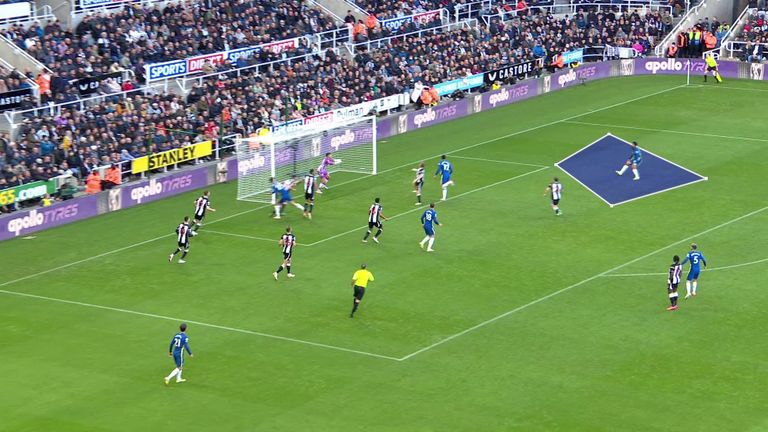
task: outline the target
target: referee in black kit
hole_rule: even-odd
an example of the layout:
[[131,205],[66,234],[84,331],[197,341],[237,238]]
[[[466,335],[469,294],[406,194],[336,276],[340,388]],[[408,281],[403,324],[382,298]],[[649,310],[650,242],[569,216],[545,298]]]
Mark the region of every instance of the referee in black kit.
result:
[[353,318],[365,293],[365,290],[369,281],[374,281],[374,277],[372,273],[367,270],[367,266],[364,262],[361,266],[360,269],[355,272],[352,278],[352,285],[354,293],[353,308],[350,314],[350,318]]

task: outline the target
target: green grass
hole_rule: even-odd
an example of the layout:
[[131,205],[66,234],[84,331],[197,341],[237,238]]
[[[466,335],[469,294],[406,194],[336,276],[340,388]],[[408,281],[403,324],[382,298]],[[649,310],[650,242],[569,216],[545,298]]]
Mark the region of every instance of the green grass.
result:
[[[653,76],[604,80],[394,138],[380,145],[380,176],[365,178],[339,174],[333,189],[319,198],[313,221],[304,220],[293,207],[281,223],[269,219],[269,210],[235,200],[235,183],[211,187],[215,212],[193,243],[187,265],[169,264],[166,257],[176,244],[169,234],[198,193],[188,194],[3,243],[0,248],[3,273],[0,285],[0,431],[148,431],[171,430],[238,431],[768,431],[764,399],[768,364],[762,355],[768,262],[703,273],[698,298],[684,302],[678,312],[666,312],[664,276],[611,277],[600,274],[663,273],[673,254],[683,254],[695,239],[714,268],[764,259],[768,211],[762,181],[766,172],[764,122],[768,99],[764,83],[731,81],[722,86],[677,88],[680,78]],[[542,193],[552,176],[563,174],[551,165],[609,131],[709,177],[707,181],[612,208],[566,177],[562,216],[554,218]],[[423,235],[410,186],[414,164],[423,159],[431,171],[442,152],[450,152],[456,171],[452,199],[437,206],[441,223],[433,255],[422,252],[416,245]],[[161,379],[174,367],[165,350],[181,319],[191,321],[188,333],[195,356],[186,363],[184,384],[165,387]],[[281,257],[276,243],[251,238],[277,239],[288,222],[301,242],[294,255],[295,280],[270,278]],[[378,195],[389,218],[380,245],[360,243],[368,207]],[[350,276],[365,261],[376,276],[354,321],[347,318],[351,302]],[[425,188],[427,200],[440,198],[434,179]],[[468,158],[518,162],[548,168],[483,161]]]

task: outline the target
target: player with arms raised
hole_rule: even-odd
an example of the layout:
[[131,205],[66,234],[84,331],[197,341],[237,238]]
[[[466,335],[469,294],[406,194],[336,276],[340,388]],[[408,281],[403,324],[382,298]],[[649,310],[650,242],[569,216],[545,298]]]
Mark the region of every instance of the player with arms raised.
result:
[[682,269],[679,256],[675,255],[673,258],[673,263],[670,265],[668,273],[667,288],[669,299],[671,304],[666,310],[672,311],[677,309],[678,293],[677,291],[679,283],[681,279]]
[[380,236],[383,230],[383,226],[381,220],[387,220],[387,218],[382,214],[383,208],[380,203],[380,198],[376,197],[374,201],[369,210],[368,225],[368,229],[362,241],[362,242],[367,243],[367,239],[371,234],[373,227],[377,228],[377,232],[373,237],[373,242],[379,243],[378,237]]
[[177,383],[185,382],[186,380],[182,378],[182,372],[184,360],[184,351],[186,350],[190,357],[194,357],[189,346],[189,339],[185,332],[187,328],[186,323],[181,323],[179,327],[180,331],[174,335],[170,344],[169,351],[169,356],[173,358],[176,366],[174,370],[167,376],[163,379],[167,386],[171,380],[175,375]]
[[451,178],[453,171],[452,164],[446,159],[446,155],[442,155],[436,172],[434,177],[441,176],[442,198],[441,200],[443,201],[447,200],[447,187],[455,184]]
[[415,204],[417,206],[422,204],[422,193],[424,181],[425,171],[425,165],[423,161],[419,163],[417,168],[411,169],[416,172],[414,182],[413,180],[414,189],[414,193],[416,193],[417,201]]
[[322,194],[322,189],[327,189],[328,188],[327,184],[330,178],[330,175],[328,171],[328,167],[334,165],[339,164],[343,161],[340,159],[334,159],[331,152],[325,154],[325,156],[323,160],[318,168],[318,175],[320,178],[320,183],[316,193]]
[[555,177],[552,183],[549,184],[545,190],[545,195],[550,194],[551,196],[552,208],[556,216],[562,215],[562,213],[559,207],[559,202],[561,198],[562,186],[559,182],[559,178]]
[[634,176],[633,180],[639,180],[640,178],[638,170],[638,166],[642,163],[642,153],[638,146],[638,142],[634,141],[632,143],[632,153],[627,160],[624,166],[619,170],[615,173],[620,176],[629,168],[631,167]]
[[438,221],[434,203],[430,203],[429,207],[423,214],[421,218],[421,222],[426,235],[419,245],[423,249],[425,244],[428,242],[427,252],[432,252],[434,251],[432,247],[434,243],[435,235],[434,225],[441,225]]
[[278,274],[285,268],[287,271],[287,277],[292,279],[295,275],[291,273],[292,255],[293,249],[296,243],[296,237],[292,232],[292,228],[289,226],[278,242],[282,249],[283,256],[283,260],[281,264],[275,272],[273,272],[273,277],[278,281]]
[[195,211],[193,219],[193,223],[191,229],[195,233],[202,225],[202,220],[204,219],[206,211],[210,211],[215,212],[216,210],[211,207],[210,200],[210,191],[206,190],[201,197],[197,198],[194,203],[195,205]]
[[686,256],[680,266],[684,265],[690,261],[690,267],[686,282],[686,292],[685,300],[692,296],[696,296],[698,278],[701,271],[701,264],[703,264],[706,269],[707,264],[706,260],[702,253],[698,251],[698,247],[696,243],[691,243],[691,251]]
[[175,231],[177,235],[177,248],[173,253],[169,255],[169,262],[172,262],[176,254],[183,251],[178,263],[182,264],[186,263],[185,258],[189,251],[189,242],[190,236],[194,236],[196,234],[191,229],[189,225],[189,217],[185,216],[182,223],[178,225]]
[[304,215],[307,219],[312,219],[312,213],[314,205],[314,197],[317,190],[317,179],[314,169],[310,169],[308,173],[304,178],[304,183],[303,181],[305,198]]

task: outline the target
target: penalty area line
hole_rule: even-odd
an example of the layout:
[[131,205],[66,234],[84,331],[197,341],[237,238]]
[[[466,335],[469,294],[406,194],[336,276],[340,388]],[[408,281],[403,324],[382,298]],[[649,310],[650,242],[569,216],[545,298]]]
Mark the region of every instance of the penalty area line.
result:
[[189,320],[120,308],[58,298],[20,292],[4,290],[0,290],[0,293],[10,295],[85,307],[157,319],[177,322],[184,322],[198,326],[261,337],[306,345],[344,352],[394,361],[401,361],[398,358],[364,351],[347,348],[299,339],[265,333],[193,320]]
[[664,246],[646,254],[630,260],[612,268],[592,276],[588,278],[551,293],[498,315],[455,334],[449,336],[400,358],[401,362],[437,347],[464,335],[493,323],[503,318],[523,310],[599,278],[608,275],[613,272],[640,261],[679,244],[709,233],[760,213],[768,209],[768,205],[761,208],[684,238]]

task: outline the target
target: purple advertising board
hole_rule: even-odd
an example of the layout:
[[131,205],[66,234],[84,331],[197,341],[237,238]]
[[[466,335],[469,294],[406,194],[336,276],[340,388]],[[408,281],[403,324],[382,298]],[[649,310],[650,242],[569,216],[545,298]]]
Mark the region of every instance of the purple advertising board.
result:
[[544,82],[545,92],[563,89],[583,82],[610,77],[612,68],[610,63],[588,63],[576,68],[558,72],[550,76],[544,78]]
[[[630,61],[622,61],[622,75],[670,74],[687,74],[688,70],[688,62],[691,61],[691,75],[704,75],[706,69],[706,65],[703,59],[644,58],[633,60],[633,70],[627,70]],[[739,62],[734,62],[724,61],[719,63],[718,70],[723,77],[736,78],[739,76]]]
[[470,113],[470,102],[466,99],[452,102],[442,105],[400,115],[399,117],[397,133],[402,133],[445,122],[462,117]]
[[[147,181],[143,181],[139,183],[127,185],[121,188],[121,205],[117,208],[127,208],[132,206],[157,200],[181,193],[204,187],[208,185],[208,170],[203,168],[185,171],[163,177],[153,178]],[[118,209],[113,207],[113,210]]]
[[98,196],[90,195],[77,199],[63,202],[47,207],[41,207],[15,213],[8,217],[0,220],[0,240],[5,240],[80,220],[98,215]]
[[537,95],[538,89],[538,84],[536,80],[532,80],[508,87],[504,87],[498,90],[488,92],[472,96],[474,105],[474,112],[479,112],[517,102]]

